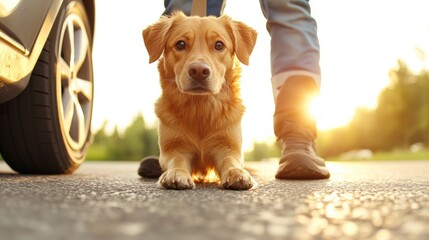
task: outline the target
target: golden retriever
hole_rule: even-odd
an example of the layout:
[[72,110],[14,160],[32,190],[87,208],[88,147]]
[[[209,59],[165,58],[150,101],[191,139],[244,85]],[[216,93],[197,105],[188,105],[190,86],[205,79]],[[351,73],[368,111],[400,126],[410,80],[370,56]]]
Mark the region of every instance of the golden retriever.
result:
[[211,17],[186,16],[181,12],[176,12],[169,16],[162,16],[160,20],[143,30],[143,38],[151,63],[159,59],[158,67],[162,94],[155,105],[155,111],[159,121],[159,138],[160,156],[159,160],[163,173],[159,178],[158,184],[168,189],[191,189],[196,187],[191,174],[205,174],[213,167],[220,178],[221,185],[226,189],[243,190],[250,189],[254,182],[251,176],[243,167],[242,151],[241,120],[245,109],[241,101],[239,83],[241,67],[240,62],[247,65],[256,41],[257,34],[255,30],[241,22],[232,20],[229,16]]

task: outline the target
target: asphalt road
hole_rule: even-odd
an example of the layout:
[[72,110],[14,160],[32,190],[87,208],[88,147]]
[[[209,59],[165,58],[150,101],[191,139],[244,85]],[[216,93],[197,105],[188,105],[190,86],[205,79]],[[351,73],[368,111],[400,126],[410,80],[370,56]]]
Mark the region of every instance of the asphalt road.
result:
[[10,170],[5,163],[0,162],[0,239],[8,240],[21,239],[43,240],[58,239],[164,239],[168,240],[185,239],[189,240],[214,239],[265,239],[429,239],[429,161],[406,161],[400,162],[379,162],[327,163],[332,175],[330,180],[304,181],[274,180],[275,162],[265,162],[248,166],[257,170],[253,173],[258,185],[249,191],[229,191],[218,188],[215,184],[198,184],[195,190],[177,191],[157,188],[154,180],[141,179],[137,174],[138,163],[87,162],[72,175],[17,175]]

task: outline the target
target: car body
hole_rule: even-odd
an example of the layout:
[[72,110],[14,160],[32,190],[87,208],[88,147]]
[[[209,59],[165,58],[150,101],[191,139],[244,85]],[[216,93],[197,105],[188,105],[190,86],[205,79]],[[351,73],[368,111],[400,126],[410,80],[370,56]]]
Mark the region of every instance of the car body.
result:
[[71,172],[79,166],[86,157],[86,152],[91,142],[91,127],[93,92],[92,48],[95,23],[95,0],[0,0],[0,152],[5,161],[15,170],[22,173],[62,173]]

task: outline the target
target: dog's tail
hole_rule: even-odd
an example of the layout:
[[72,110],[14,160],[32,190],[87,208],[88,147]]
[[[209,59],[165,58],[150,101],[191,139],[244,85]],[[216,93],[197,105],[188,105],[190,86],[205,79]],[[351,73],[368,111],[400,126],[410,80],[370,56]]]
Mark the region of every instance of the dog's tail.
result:
[[163,172],[160,166],[159,159],[158,157],[154,156],[148,156],[150,157],[146,157],[140,162],[140,166],[138,170],[138,174],[142,177],[147,178],[159,178],[162,174]]

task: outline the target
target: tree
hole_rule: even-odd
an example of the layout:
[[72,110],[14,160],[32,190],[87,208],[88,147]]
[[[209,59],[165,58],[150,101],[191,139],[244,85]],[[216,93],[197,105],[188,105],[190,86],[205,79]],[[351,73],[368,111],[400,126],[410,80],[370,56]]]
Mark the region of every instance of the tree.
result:
[[113,133],[109,135],[106,130],[107,126],[107,121],[103,124],[102,128],[95,133],[93,143],[89,150],[88,159],[93,160],[140,160],[145,157],[151,155],[159,156],[157,128],[155,127],[148,127],[145,122],[143,117],[140,113],[125,130],[122,135],[116,126]]
[[246,152],[244,156],[245,161],[258,161],[269,158],[278,157],[280,156],[280,148],[276,142],[269,144],[265,142],[254,142],[252,151]]
[[391,150],[397,148],[406,148],[418,141],[429,145],[429,74],[428,70],[424,70],[417,74],[412,73],[404,62],[398,60],[398,66],[390,72],[390,82],[388,86],[382,90],[379,96],[377,106],[374,110],[366,109],[357,109],[351,122],[347,126],[325,132],[319,133],[320,152],[323,157],[337,155],[343,152],[359,149],[370,149],[374,151],[385,150]]

